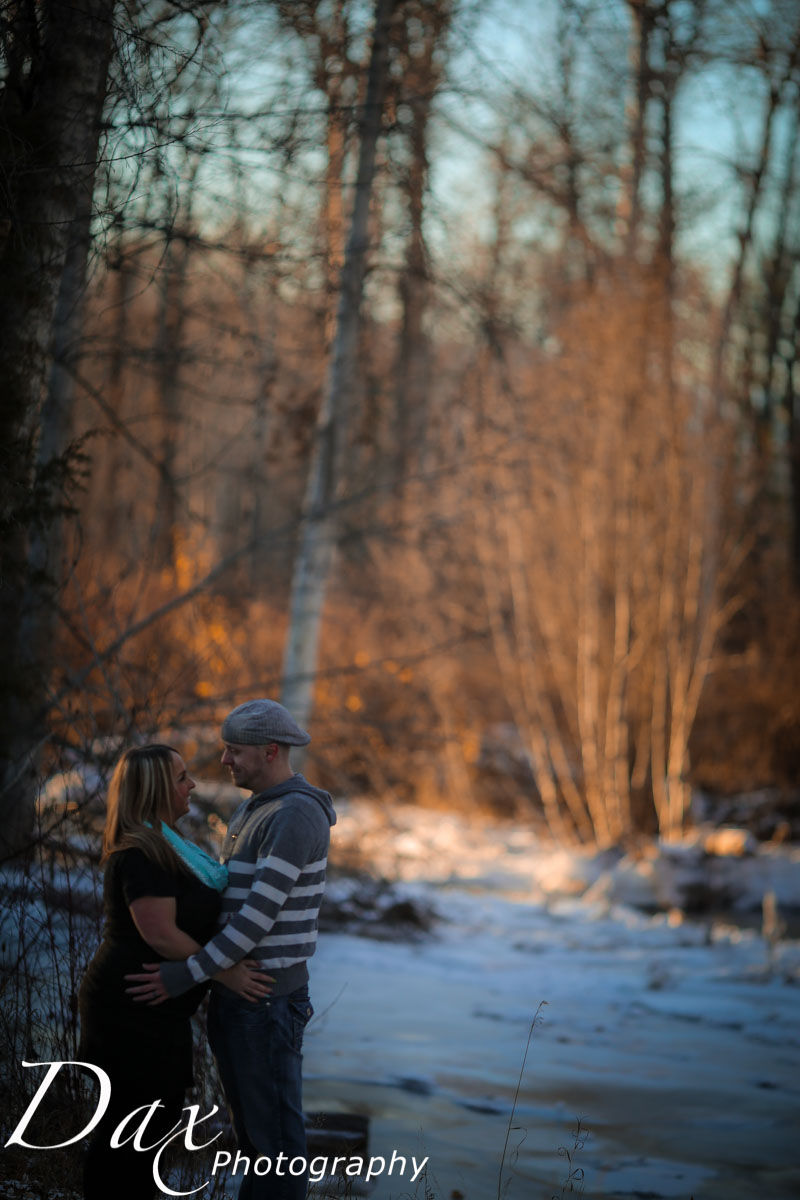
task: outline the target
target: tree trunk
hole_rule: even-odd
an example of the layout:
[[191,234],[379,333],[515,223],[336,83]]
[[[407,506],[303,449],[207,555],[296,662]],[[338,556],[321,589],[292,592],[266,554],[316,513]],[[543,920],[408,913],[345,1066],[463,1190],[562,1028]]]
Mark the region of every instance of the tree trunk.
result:
[[159,461],[159,480],[154,521],[151,533],[151,548],[156,568],[174,571],[177,557],[181,500],[177,479],[177,463],[182,413],[182,372],[187,316],[187,292],[191,245],[192,200],[197,166],[196,161],[186,183],[188,195],[183,215],[184,229],[168,239],[163,258],[161,306],[156,344],[161,430]]
[[326,136],[327,156],[324,195],[325,271],[325,352],[330,352],[336,329],[337,295],[344,259],[345,216],[343,201],[343,183],[347,138],[347,118],[344,109],[344,70],[330,70],[330,63],[334,62],[342,69],[347,59],[346,26],[343,5],[340,0],[332,12],[330,33],[321,38],[320,59],[318,70],[319,81],[324,87],[328,107]]
[[733,268],[724,306],[721,313],[712,366],[712,400],[716,414],[722,406],[725,362],[731,331],[739,308],[747,260],[754,238],[755,224],[764,181],[770,158],[776,118],[779,109],[782,90],[790,75],[788,68],[786,75],[780,82],[772,82],[769,88],[763,115],[763,122],[757,162],[753,170],[748,172],[749,188],[746,204],[743,224],[738,234],[739,250]]
[[360,312],[368,246],[368,216],[389,66],[389,26],[395,0],[377,0],[373,41],[362,126],[354,206],[343,268],[332,358],[318,422],[305,499],[305,509],[291,587],[288,634],[283,667],[281,700],[302,725],[308,721],[313,703],[314,681],[324,600],[333,561],[338,520],[334,505],[340,486],[340,467],[347,426],[348,402],[355,381]]
[[[7,546],[0,604],[7,647],[0,682],[0,858],[24,845],[32,825],[38,743],[43,736],[44,648],[23,638],[23,606],[29,574],[30,532],[51,517],[53,496],[43,500],[33,487],[47,381],[52,368],[56,314],[61,296],[62,313],[71,311],[82,289],[86,258],[85,219],[90,208],[113,35],[114,0],[87,0],[78,10],[54,0],[36,6],[18,6],[10,16],[6,31],[7,71],[0,102],[0,152],[7,165],[0,183],[0,269],[4,282],[0,304],[0,373],[4,386],[4,403],[0,420],[0,524]],[[69,428],[68,414],[62,411],[49,422],[50,431]],[[51,398],[58,393],[56,378]]]
[[[401,484],[408,470],[412,453],[419,446],[425,430],[430,352],[424,329],[424,320],[430,292],[428,256],[423,227],[429,170],[428,145],[431,110],[442,70],[437,63],[437,51],[449,27],[451,11],[449,2],[426,8],[414,5],[407,8],[407,18],[425,27],[422,52],[413,56],[405,44],[406,57],[403,83],[411,116],[407,137],[409,162],[403,177],[402,186],[406,199],[409,226],[404,267],[399,280],[399,293],[402,309],[399,343],[395,368],[394,409],[394,478]],[[402,31],[405,43],[410,41],[408,28]]]
[[102,442],[92,475],[92,506],[98,517],[100,545],[103,553],[119,549],[123,529],[128,532],[125,540],[129,553],[133,518],[132,497],[118,486],[125,465],[125,443],[118,427],[126,418],[126,360],[128,349],[131,302],[135,286],[135,265],[120,236],[119,243],[112,258],[113,288],[110,360],[106,386],[104,392],[115,423]]
[[641,216],[641,192],[646,160],[646,120],[651,88],[651,74],[649,65],[650,41],[653,19],[648,0],[628,0],[632,24],[630,39],[629,61],[635,89],[629,96],[627,111],[631,159],[623,178],[619,214],[626,258],[631,262],[635,261],[638,247]]
[[789,461],[791,522],[790,545],[793,578],[796,588],[800,591],[800,405],[794,382],[798,359],[797,347],[800,343],[800,301],[798,303],[795,314],[793,339],[789,342],[790,348],[786,356],[786,382],[783,402],[788,432],[787,447]]
[[407,244],[405,266],[400,278],[399,287],[402,310],[400,337],[395,372],[394,405],[395,409],[394,434],[395,476],[401,484],[408,469],[412,449],[424,427],[424,414],[428,352],[423,330],[423,324],[429,291],[426,249],[422,225],[427,169],[425,125],[427,121],[427,106],[421,114],[415,110],[412,140],[412,158],[407,181],[408,205],[411,228]]

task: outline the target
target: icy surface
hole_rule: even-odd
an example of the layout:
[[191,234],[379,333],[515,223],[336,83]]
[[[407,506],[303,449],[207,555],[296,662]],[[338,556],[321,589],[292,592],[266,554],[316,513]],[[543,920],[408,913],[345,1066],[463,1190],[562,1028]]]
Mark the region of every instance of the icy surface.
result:
[[[495,897],[439,889],[434,902],[445,919],[433,937],[414,945],[370,941],[347,934],[323,937],[313,963],[312,996],[317,1014],[307,1032],[305,1107],[366,1113],[371,1117],[370,1155],[429,1155],[428,1182],[442,1198],[456,1190],[475,1200],[496,1196],[499,1165],[530,1026],[540,1001],[547,1002],[531,1038],[507,1153],[508,1196],[546,1199],[559,1193],[568,1167],[558,1148],[571,1147],[577,1116],[588,1136],[573,1162],[584,1169],[586,1196],[691,1197],[697,1200],[794,1200],[800,1188],[800,1153],[797,1149],[800,946],[781,942],[768,965],[768,949],[758,934],[733,927],[670,926],[664,917],[649,918],[622,907],[606,916],[568,901],[545,908]],[[410,1189],[383,1178],[372,1193],[376,1200],[404,1194]]]
[[[678,846],[646,848],[640,856],[553,851],[527,830],[471,823],[457,815],[343,805],[334,845],[357,852],[381,875],[405,881],[404,892],[441,915],[432,935],[413,944],[368,940],[348,934],[325,934],[312,964],[312,997],[316,1010],[306,1042],[306,1108],[365,1113],[371,1117],[370,1155],[430,1155],[425,1184],[378,1179],[373,1200],[410,1195],[490,1200],[498,1194],[498,1175],[507,1129],[511,1126],[501,1191],[511,1200],[560,1198],[570,1166],[560,1147],[572,1152],[572,1167],[584,1170],[586,1197],[678,1197],[697,1200],[795,1200],[800,1193],[800,1153],[797,1130],[800,1095],[800,944],[725,921],[689,921],[672,906],[688,878],[693,887],[708,881],[709,869],[725,876],[729,912],[759,909],[765,890],[778,892],[780,904],[800,904],[800,874],[797,849],[768,847],[740,856],[708,856],[697,838]],[[516,1107],[514,1100],[531,1024],[542,1000],[541,1022],[533,1029]],[[584,1141],[576,1149],[573,1131],[580,1116]],[[665,909],[654,916],[631,904]]]

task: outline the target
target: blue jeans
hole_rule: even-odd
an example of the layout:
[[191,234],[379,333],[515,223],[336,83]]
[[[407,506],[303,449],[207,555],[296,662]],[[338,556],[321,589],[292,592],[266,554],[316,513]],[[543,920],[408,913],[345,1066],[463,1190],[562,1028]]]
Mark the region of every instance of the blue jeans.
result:
[[[250,1160],[248,1173],[233,1176],[242,1180],[238,1200],[305,1200],[307,1189],[306,1137],[302,1108],[302,1044],[305,1027],[312,1013],[307,985],[286,996],[268,997],[256,1002],[246,1001],[221,985],[212,988],[208,1017],[209,1039],[232,1118],[240,1154]],[[255,1174],[255,1159],[267,1157],[272,1162],[266,1174]],[[293,1175],[289,1169],[295,1159],[303,1159],[303,1173]]]

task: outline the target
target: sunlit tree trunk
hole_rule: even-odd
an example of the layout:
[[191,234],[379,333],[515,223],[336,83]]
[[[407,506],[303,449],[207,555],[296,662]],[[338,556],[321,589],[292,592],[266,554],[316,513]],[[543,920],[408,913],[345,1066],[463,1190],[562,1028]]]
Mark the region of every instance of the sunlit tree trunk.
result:
[[308,721],[313,704],[314,682],[325,594],[333,562],[338,525],[335,503],[341,488],[340,467],[345,441],[349,401],[355,382],[360,311],[368,247],[368,219],[383,104],[388,78],[389,23],[396,0],[378,0],[375,10],[375,23],[361,133],[354,205],[343,269],[332,358],[319,417],[305,499],[304,514],[292,579],[287,640],[283,668],[281,699],[301,724]]
[[[613,581],[613,632],[605,715],[604,748],[604,795],[608,818],[610,841],[617,841],[631,829],[630,731],[628,722],[629,678],[632,667],[631,642],[631,618],[632,614],[630,566],[632,552],[632,534],[630,511],[633,502],[635,482],[631,454],[626,453],[619,468],[615,506],[611,576]],[[627,424],[623,421],[618,428],[623,438],[627,441]]]
[[[497,533],[493,489],[490,484],[473,510],[476,552],[480,566],[492,645],[496,658],[501,687],[521,738],[529,753],[531,768],[549,831],[558,842],[568,844],[574,840],[574,834],[561,809],[552,745],[546,735],[538,702],[539,691],[530,679],[535,666],[525,622],[526,614],[520,608],[522,601],[518,576],[513,616],[508,609],[508,557],[502,551],[496,555]],[[504,521],[507,533],[514,525]]]
[[[529,580],[526,564],[530,549],[522,541],[518,515],[509,512],[507,500],[502,507],[501,527],[506,540],[509,587],[512,609],[516,668],[521,674],[522,711],[527,719],[524,726],[528,739],[533,738],[534,759],[538,762],[538,782],[550,789],[544,780],[544,772],[551,772],[557,783],[556,794],[563,796],[577,834],[583,840],[590,841],[603,836],[602,824],[595,825],[595,813],[573,778],[573,766],[547,684],[552,674],[549,647],[542,635],[536,600],[535,581]],[[569,826],[561,811],[550,805],[548,823],[553,833],[563,838]]]
[[602,414],[588,420],[595,427],[587,437],[587,455],[591,462],[582,475],[579,518],[580,578],[575,581],[578,592],[578,624],[576,632],[576,670],[577,678],[576,703],[585,801],[591,815],[594,834],[601,845],[609,844],[610,835],[602,792],[600,730],[605,725],[601,718],[602,696],[600,649],[601,630],[600,597],[603,562],[605,510],[602,493],[603,475],[599,459],[601,452],[599,442],[604,432],[602,426],[607,418]]

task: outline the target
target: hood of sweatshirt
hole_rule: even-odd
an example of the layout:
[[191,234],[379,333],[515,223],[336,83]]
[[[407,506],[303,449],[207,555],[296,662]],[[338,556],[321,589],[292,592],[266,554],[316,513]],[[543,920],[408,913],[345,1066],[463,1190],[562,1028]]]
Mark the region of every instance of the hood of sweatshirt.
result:
[[331,827],[335,824],[337,819],[331,796],[328,792],[318,788],[308,782],[302,774],[296,773],[287,780],[270,788],[254,797],[249,804],[254,805],[269,802],[289,794],[299,794],[307,796],[315,800],[323,810]]

